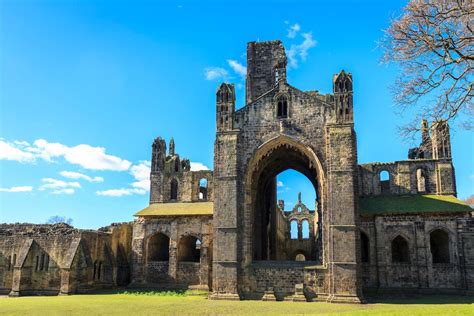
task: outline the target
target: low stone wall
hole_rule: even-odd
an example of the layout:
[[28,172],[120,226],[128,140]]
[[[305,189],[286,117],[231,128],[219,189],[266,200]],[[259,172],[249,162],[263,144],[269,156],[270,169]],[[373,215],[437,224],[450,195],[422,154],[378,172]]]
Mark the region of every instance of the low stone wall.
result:
[[146,267],[147,269],[147,282],[150,283],[167,283],[171,281],[171,279],[169,275],[169,262],[167,261],[150,261],[152,262],[148,262]]
[[196,262],[180,262],[179,264],[178,262],[177,275],[177,279],[179,283],[187,284],[188,285],[197,285],[201,284],[200,279],[200,270],[201,266],[200,263]]

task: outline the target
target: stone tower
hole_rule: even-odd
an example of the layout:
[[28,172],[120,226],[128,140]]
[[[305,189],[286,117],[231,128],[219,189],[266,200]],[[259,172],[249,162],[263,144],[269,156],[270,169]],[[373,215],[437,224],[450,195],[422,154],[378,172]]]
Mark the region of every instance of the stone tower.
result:
[[[235,112],[235,92],[232,85],[222,83],[217,92],[217,127],[215,144],[214,173],[215,190],[214,209],[213,298],[236,299],[274,290],[276,295],[293,293],[296,285],[310,279],[319,280],[308,286],[323,299],[333,301],[359,302],[362,295],[357,265],[359,237],[357,223],[356,191],[357,169],[356,140],[353,125],[352,76],[343,71],[333,78],[334,95],[321,95],[314,91],[301,91],[287,83],[286,70],[287,59],[281,41],[247,43],[247,58],[246,105]],[[321,241],[318,245],[316,262],[284,264],[288,254],[282,232],[276,198],[276,175],[288,169],[293,169],[302,173],[311,181],[316,192],[321,231]]]

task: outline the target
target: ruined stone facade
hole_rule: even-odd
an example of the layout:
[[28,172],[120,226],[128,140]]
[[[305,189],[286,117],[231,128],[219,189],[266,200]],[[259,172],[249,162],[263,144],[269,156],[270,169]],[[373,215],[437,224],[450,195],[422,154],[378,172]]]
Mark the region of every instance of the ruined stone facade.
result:
[[[171,139],[168,150],[164,140],[157,137],[152,147],[150,202],[148,207],[137,213],[134,223],[118,225],[97,232],[77,230],[66,226],[26,226],[4,225],[0,229],[0,290],[16,295],[32,293],[73,293],[104,286],[114,287],[126,284],[131,287],[172,288],[191,287],[209,289],[212,299],[319,300],[335,302],[361,302],[368,291],[399,291],[472,293],[474,289],[474,222],[472,210],[456,198],[455,174],[452,159],[448,124],[422,122],[422,144],[410,150],[407,160],[385,163],[358,164],[353,107],[353,79],[351,74],[343,71],[333,77],[333,93],[324,95],[316,91],[302,91],[287,83],[285,49],[280,41],[248,43],[247,51],[246,105],[237,110],[234,84],[222,83],[216,92],[216,133],[213,171],[192,171],[189,160],[180,158]],[[299,200],[293,211],[284,212],[284,201],[277,201],[276,176],[287,169],[293,169],[308,177],[316,192],[315,209],[310,210]],[[290,235],[291,225],[298,227],[296,238]],[[307,225],[307,235],[303,236],[302,225]]]

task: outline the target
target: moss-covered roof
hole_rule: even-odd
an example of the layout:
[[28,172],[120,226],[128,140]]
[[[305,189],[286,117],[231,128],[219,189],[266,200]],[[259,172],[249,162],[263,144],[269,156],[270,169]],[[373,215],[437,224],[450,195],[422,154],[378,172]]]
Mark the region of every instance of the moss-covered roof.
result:
[[205,215],[213,215],[213,202],[189,202],[187,203],[158,203],[152,204],[133,215],[135,216],[182,216]]
[[406,195],[402,196],[387,196],[365,197],[359,198],[359,209],[361,215],[377,215],[400,214],[440,213],[453,213],[470,212],[474,211],[464,202],[451,195]]

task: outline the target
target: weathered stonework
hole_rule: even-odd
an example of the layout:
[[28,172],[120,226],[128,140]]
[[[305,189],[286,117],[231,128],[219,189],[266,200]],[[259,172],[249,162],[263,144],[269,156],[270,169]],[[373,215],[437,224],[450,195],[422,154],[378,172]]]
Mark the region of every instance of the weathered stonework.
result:
[[[216,133],[213,170],[193,171],[189,160],[180,158],[171,139],[168,150],[164,140],[158,136],[152,145],[150,203],[148,207],[137,213],[134,223],[117,224],[97,231],[79,230],[64,225],[0,224],[0,292],[14,296],[32,294],[71,294],[105,287],[194,288],[209,289],[211,299],[248,299],[343,302],[363,302],[363,292],[437,292],[474,293],[474,222],[472,210],[456,199],[455,173],[452,161],[448,124],[422,122],[422,141],[420,146],[409,150],[408,159],[389,163],[373,163],[358,165],[353,108],[353,79],[351,74],[343,71],[333,77],[333,94],[322,95],[315,91],[301,91],[287,83],[285,49],[280,41],[248,43],[247,51],[246,105],[236,110],[234,84],[222,83],[216,92]],[[284,201],[277,201],[276,175],[289,168],[304,174],[313,184],[317,198],[315,210],[310,210],[299,201],[291,212],[284,211]],[[300,229],[297,238],[290,239],[290,227],[293,220]],[[308,220],[309,235],[303,238],[300,227]]]

